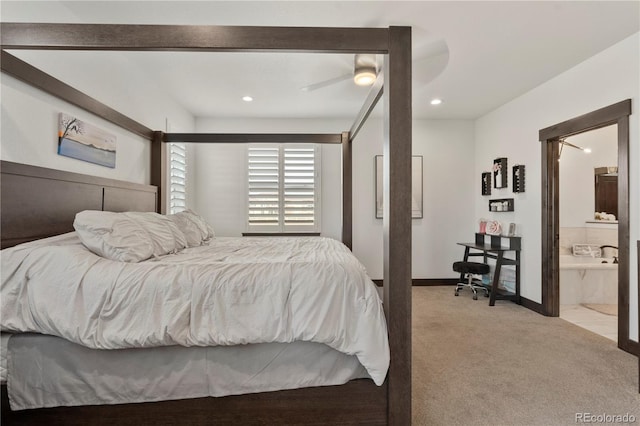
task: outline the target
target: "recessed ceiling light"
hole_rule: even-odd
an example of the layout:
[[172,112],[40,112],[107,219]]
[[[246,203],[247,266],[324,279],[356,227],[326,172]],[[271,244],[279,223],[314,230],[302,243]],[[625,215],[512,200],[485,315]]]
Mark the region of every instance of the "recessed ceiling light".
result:
[[431,105],[438,105],[442,103],[442,100],[437,98],[435,98],[430,101]]
[[243,95],[242,100],[246,102],[250,102],[253,101],[253,97],[249,96],[244,96]]
[[589,148],[584,148],[583,151],[584,153],[588,153],[587,154],[592,152],[593,151]]

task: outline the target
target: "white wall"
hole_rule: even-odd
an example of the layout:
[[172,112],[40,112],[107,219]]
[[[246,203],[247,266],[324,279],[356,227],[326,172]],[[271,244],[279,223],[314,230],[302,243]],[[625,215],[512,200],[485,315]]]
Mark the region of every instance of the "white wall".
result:
[[[475,217],[491,216],[507,221],[521,224],[520,231],[523,237],[522,264],[522,296],[541,303],[541,151],[538,135],[538,130],[626,99],[632,98],[632,114],[630,118],[630,260],[630,335],[632,340],[638,340],[638,306],[636,252],[636,242],[639,238],[640,212],[640,153],[638,101],[640,97],[639,74],[640,33],[637,33],[481,118],[476,121],[476,175],[488,169],[495,157],[509,157],[509,167],[517,163],[526,164],[526,192],[515,197],[515,213],[487,213],[487,197],[475,195]],[[500,196],[511,196],[510,189],[497,190]]]
[[[2,106],[0,119],[2,124],[0,132],[1,140],[0,155],[3,160],[92,175],[147,184],[150,182],[150,142],[92,114],[32,87],[2,72],[0,79]],[[93,125],[116,135],[116,168],[114,169],[58,155],[57,147],[58,118],[60,111],[75,116]],[[126,88],[109,87],[113,97],[109,105],[113,108],[125,113],[131,118],[155,130],[164,130],[167,117],[184,131],[192,131],[194,123],[193,117],[180,107],[155,91],[145,91],[142,87],[133,92]],[[132,109],[131,96],[147,100],[154,108],[141,105]],[[101,87],[100,79],[95,79],[95,87]],[[145,117],[146,121],[140,121],[141,116]]]
[[[2,100],[0,157],[4,160],[92,175],[141,183],[149,183],[150,179],[149,161],[150,155],[150,143],[142,138],[125,131],[118,127],[80,109],[31,87],[3,73],[0,78]],[[58,155],[57,148],[58,116],[60,112],[67,113],[116,135],[116,168],[113,169]]]
[[[246,160],[246,144],[190,144],[193,145],[196,188],[194,197],[195,201],[194,209],[213,225],[217,236],[239,236],[246,231],[245,210]],[[202,133],[340,133],[351,127],[351,120],[285,119],[223,119],[199,118],[196,122],[196,131]],[[321,235],[341,240],[342,219],[341,145],[322,145],[321,160],[321,173],[322,177],[321,190]]]
[[[465,250],[455,242],[473,241],[476,222],[473,213],[473,193],[480,188],[480,180],[474,178],[474,151],[473,122],[461,120],[423,120],[413,119],[413,155],[423,155],[423,219],[412,219],[412,278],[449,278],[457,276],[452,270],[452,263],[462,258]],[[375,279],[383,278],[383,234],[382,219],[375,219],[375,180],[374,157],[383,153],[383,119],[371,117],[353,142],[353,187],[354,207],[353,252],[366,267],[369,275]]]
[[[463,248],[454,243],[472,240],[475,226],[471,204],[473,189],[480,186],[473,177],[473,123],[469,121],[444,121],[414,120],[414,155],[423,155],[424,219],[413,219],[413,278],[440,278],[455,277],[450,265],[462,257]],[[233,144],[194,144],[196,176],[196,210],[212,223],[218,236],[238,236],[245,230],[244,205],[246,155],[244,146]],[[374,156],[382,153],[383,123],[381,119],[371,117],[353,143],[353,251],[373,279],[382,279],[382,220],[375,218],[375,191]],[[274,120],[206,119],[197,119],[196,128],[198,132],[339,132],[350,127],[351,120]],[[341,239],[341,147],[337,145],[322,145],[322,235]]]
[[594,167],[617,166],[617,124],[579,134],[566,139],[566,141],[583,148],[589,148],[593,151],[587,154],[577,149],[567,146],[562,149],[559,174],[560,216],[560,227],[584,227],[586,220],[594,220],[595,204]]
[[[0,79],[2,109],[0,119],[2,125],[1,132],[0,156],[4,160],[116,179],[148,184],[150,180],[150,142],[80,109],[45,93],[2,73]],[[135,120],[154,130],[165,130],[167,119],[179,131],[192,132],[195,122],[193,116],[168,96],[141,71],[131,63],[124,52],[108,52],[103,55],[84,52],[25,51],[13,52],[17,56]],[[58,155],[57,148],[58,116],[60,112],[72,115],[116,135],[116,169],[109,168]],[[46,4],[12,3],[8,9],[3,6],[3,21],[58,22],[70,22],[78,20],[65,4],[57,1]],[[114,78],[114,70],[127,73],[127,87],[121,87]]]

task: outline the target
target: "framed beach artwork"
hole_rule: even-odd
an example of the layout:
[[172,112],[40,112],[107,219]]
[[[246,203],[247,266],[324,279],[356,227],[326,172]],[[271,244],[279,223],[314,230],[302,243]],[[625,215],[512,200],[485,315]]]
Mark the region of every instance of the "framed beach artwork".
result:
[[116,152],[116,136],[85,122],[64,113],[60,113],[59,118],[58,149],[58,154],[107,167],[115,168]]
[[[423,156],[412,156],[412,218],[423,218]],[[375,188],[376,198],[375,202],[376,212],[376,218],[380,219],[383,218],[383,155],[375,155]]]

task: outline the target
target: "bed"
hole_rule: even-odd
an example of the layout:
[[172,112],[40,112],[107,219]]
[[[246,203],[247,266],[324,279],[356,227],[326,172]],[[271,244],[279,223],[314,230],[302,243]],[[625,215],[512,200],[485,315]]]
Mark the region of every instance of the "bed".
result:
[[[39,48],[103,50],[187,50],[208,51],[279,50],[352,53],[369,52],[387,55],[384,72],[386,129],[385,154],[385,199],[390,200],[385,209],[384,264],[384,311],[387,323],[391,366],[381,387],[369,379],[361,379],[362,369],[349,377],[347,383],[334,386],[314,386],[295,389],[218,397],[193,398],[168,401],[163,397],[154,402],[48,408],[12,412],[8,405],[7,390],[3,385],[2,422],[9,424],[39,424],[46,422],[69,424],[147,424],[222,424],[226,423],[283,424],[409,424],[411,416],[410,259],[411,237],[410,186],[411,136],[410,29],[400,27],[369,29],[320,28],[214,27],[116,25],[2,24],[2,70],[24,81],[151,140],[151,186],[104,180],[93,177],[4,162],[2,166],[2,246],[6,247],[71,231],[72,217],[83,210],[128,211],[163,211],[166,142],[267,142],[288,140],[287,135],[231,135],[167,134],[149,129],[8,54],[5,49]],[[351,142],[382,94],[381,82],[372,91],[350,131],[327,135],[295,135],[296,142],[341,143],[343,147],[343,243],[351,247]],[[27,335],[20,339],[25,347],[34,336]],[[67,342],[54,341],[46,344],[65,346]],[[61,197],[52,196],[54,187]]]

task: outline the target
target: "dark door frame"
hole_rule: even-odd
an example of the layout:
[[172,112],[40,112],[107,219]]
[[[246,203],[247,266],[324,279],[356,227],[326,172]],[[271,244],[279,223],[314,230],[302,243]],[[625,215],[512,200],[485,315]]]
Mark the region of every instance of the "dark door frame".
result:
[[548,127],[539,131],[539,139],[541,143],[542,175],[542,301],[543,313],[548,316],[559,316],[560,305],[559,280],[559,165],[558,160],[560,139],[607,126],[617,124],[618,150],[618,238],[619,256],[618,279],[618,347],[635,355],[639,345],[629,339],[629,278],[630,258],[629,209],[629,116],[631,112],[631,100],[628,99],[617,103]]

